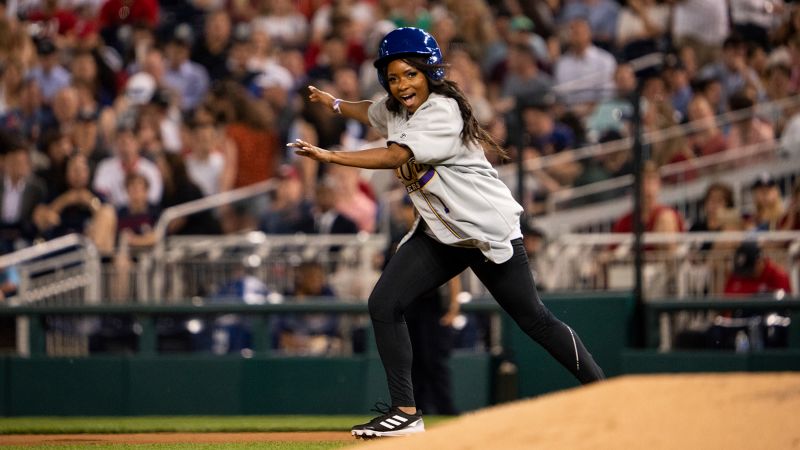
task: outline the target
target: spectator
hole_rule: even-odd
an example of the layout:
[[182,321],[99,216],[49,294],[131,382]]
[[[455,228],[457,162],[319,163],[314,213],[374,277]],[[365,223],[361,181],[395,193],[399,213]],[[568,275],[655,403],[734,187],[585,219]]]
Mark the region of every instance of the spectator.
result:
[[108,151],[104,143],[104,139],[100,136],[98,122],[99,116],[97,111],[81,111],[78,116],[71,134],[71,138],[74,145],[75,150],[87,157],[90,167],[92,173],[99,162],[108,156]]
[[756,231],[770,231],[778,229],[780,221],[784,214],[784,209],[782,196],[776,180],[768,173],[762,173],[751,186],[751,192],[754,209],[753,213],[746,219],[749,229]]
[[104,42],[113,47],[119,52],[124,54],[131,43],[126,39],[129,35],[132,28],[136,26],[144,26],[150,29],[155,29],[158,23],[159,15],[159,2],[155,0],[138,0],[134,2],[127,0],[106,0],[98,14],[100,32]]
[[662,73],[670,98],[672,106],[679,115],[675,120],[680,123],[686,121],[688,116],[688,107],[693,95],[690,80],[691,78],[686,66],[678,56],[673,54],[667,54],[665,58],[664,68]]
[[26,22],[39,24],[43,30],[40,35],[45,36],[57,43],[61,47],[65,42],[67,37],[74,34],[76,24],[78,19],[72,10],[60,7],[59,0],[42,0],[38,6],[28,12],[25,17]]
[[[285,314],[279,317],[273,328],[275,335],[274,339],[279,349],[285,354],[315,355],[334,354],[342,351],[342,344],[339,329],[339,320],[335,315],[318,313],[316,314]],[[334,299],[335,294],[327,284],[322,266],[316,262],[304,262],[296,269],[294,287],[286,293],[286,297],[297,303],[302,303],[310,299]]]
[[33,215],[36,206],[44,202],[48,196],[45,183],[32,173],[31,155],[29,147],[16,136],[3,137],[2,150],[6,152],[3,158],[2,172],[3,178],[0,188],[0,253],[7,253],[28,245],[35,236],[36,230]]
[[53,127],[55,120],[51,110],[44,105],[41,91],[37,82],[34,79],[30,78],[23,81],[20,87],[19,105],[2,116],[2,127],[8,130],[17,130],[22,136],[26,140],[30,142],[38,142],[42,136],[41,130]]
[[117,216],[113,207],[104,202],[98,194],[90,189],[90,171],[87,158],[79,153],[70,157],[66,163],[66,189],[62,191],[48,204],[42,204],[38,206],[34,214],[39,231],[45,238],[50,239],[72,233],[82,233],[92,240],[102,254],[111,254],[114,248]]
[[730,0],[730,14],[734,32],[742,36],[747,36],[748,40],[752,41],[762,47],[767,47],[770,43],[770,34],[777,24],[777,20],[783,12],[783,0]]
[[179,94],[179,105],[181,110],[185,112],[196,108],[204,98],[209,88],[209,74],[203,66],[189,59],[191,51],[191,32],[187,24],[182,24],[177,27],[168,42],[165,49],[166,67],[163,82],[164,86]]
[[1,78],[0,87],[0,117],[7,114],[21,106],[23,85],[25,76],[25,68],[21,61],[17,60],[5,60],[0,69],[0,74]]
[[69,85],[58,90],[53,97],[50,106],[55,121],[50,123],[50,127],[40,129],[43,134],[50,130],[54,130],[67,133],[71,132],[75,124],[80,108],[80,100],[77,88]]
[[[664,80],[658,76],[651,76],[642,82],[642,97],[646,107],[643,113],[643,119],[645,130],[649,132],[656,132],[669,130],[677,125],[676,115],[668,96]],[[695,154],[690,147],[684,135],[682,133],[658,138],[651,143],[652,160],[659,166],[694,160]],[[668,177],[665,181],[673,183],[679,180],[691,179],[696,177],[695,171],[688,168],[672,177]]]
[[620,49],[623,59],[628,61],[651,53],[655,53],[662,49],[668,28],[670,13],[670,5],[659,3],[654,0],[628,0],[627,5],[621,8],[616,26],[616,48]]
[[[623,147],[619,143],[623,137],[620,133],[612,129],[605,132],[600,138],[599,142],[618,149],[613,151],[607,151],[593,157],[585,163],[580,175],[574,182],[574,186],[582,186],[631,174],[630,150],[627,146]],[[589,195],[573,203],[575,205],[591,203],[618,198],[623,194],[618,190],[608,190]]]
[[204,26],[204,32],[200,35],[204,38],[198,40],[194,45],[191,56],[191,60],[196,62],[205,67],[212,81],[222,80],[226,74],[226,63],[229,50],[231,45],[232,27],[230,16],[223,8],[209,13],[206,16]]
[[[97,168],[93,179],[92,188],[103,196],[117,208],[128,205],[126,180],[131,173],[141,174],[147,181],[148,202],[154,205],[160,204],[163,188],[161,176],[155,164],[140,156],[140,148],[135,125],[124,119],[118,124],[114,138],[114,155],[101,161]],[[142,191],[137,189],[137,193]]]
[[293,85],[294,81],[290,72],[280,65],[273,63],[268,69],[255,78],[254,83],[261,99],[275,112],[277,125],[280,137],[280,142],[288,142],[293,123],[298,114],[298,106],[295,100],[295,93],[293,89]]
[[[89,50],[82,50],[73,55],[70,67],[73,85],[82,84],[86,86],[91,93],[94,100],[103,107],[112,106],[116,93],[113,85],[108,84],[108,80],[101,80],[97,61],[93,53]],[[106,71],[111,70],[107,67],[104,67]],[[105,74],[107,78],[109,74]]]
[[206,114],[196,112],[194,118],[190,123],[191,131],[191,136],[189,152],[185,157],[187,170],[190,178],[200,189],[203,195],[207,196],[219,193],[223,174],[226,169],[225,149],[219,147],[225,143],[218,135],[210,112]]
[[768,62],[767,71],[767,78],[765,86],[766,102],[757,106],[758,115],[771,124],[776,132],[776,136],[781,136],[785,126],[789,119],[789,109],[781,106],[769,104],[772,102],[779,101],[787,98],[792,95],[790,82],[791,70],[788,61],[779,59]]
[[[775,135],[772,125],[762,119],[756,114],[755,101],[743,92],[738,92],[729,97],[729,105],[730,111],[742,115],[740,119],[733,122],[731,127],[728,133],[727,142],[729,149],[742,149],[760,144],[774,143]],[[749,158],[746,160],[751,161],[759,159],[759,155],[764,155],[765,150],[771,152],[773,149],[771,145],[769,148],[761,148]],[[757,149],[751,149],[752,152]]]
[[693,48],[697,59],[698,66],[703,66],[713,61],[718,57],[720,46],[729,34],[728,3],[715,0],[684,0],[674,3],[672,14],[672,39],[677,48],[689,47]]
[[252,32],[250,26],[246,24],[239,24],[234,29],[233,36],[226,63],[226,68],[227,72],[224,78],[238,83],[251,92],[256,93],[258,89],[254,81],[261,73],[251,69],[248,63],[253,51],[252,36]]
[[795,184],[789,204],[781,220],[779,229],[783,230],[800,230],[800,181],[795,183]]
[[699,157],[706,156],[727,150],[728,146],[725,137],[722,132],[717,123],[710,102],[703,96],[696,95],[689,104],[688,111],[688,118],[693,130],[688,137],[689,145],[691,146],[693,154]]
[[328,172],[334,180],[339,191],[336,203],[336,209],[356,223],[359,230],[371,233],[376,232],[378,207],[375,198],[371,194],[369,185],[361,179],[358,168],[341,166],[328,166]]
[[[521,116],[524,130],[523,141],[524,150],[530,153],[534,157],[561,155],[558,159],[551,159],[552,163],[543,169],[544,175],[554,180],[561,187],[572,186],[576,178],[580,175],[582,168],[580,163],[574,159],[572,155],[565,151],[573,148],[575,143],[575,135],[571,129],[563,123],[556,121],[553,116],[553,110],[554,104],[552,96],[548,95],[544,98],[526,103],[522,108]],[[552,187],[546,190],[552,191]]]
[[296,169],[289,165],[281,167],[278,177],[278,184],[274,193],[274,197],[269,205],[269,209],[263,216],[260,221],[259,229],[268,234],[281,234],[312,233],[314,228],[314,220],[311,210],[311,204],[304,199],[303,186]]
[[[494,105],[497,112],[503,114],[511,112],[517,105],[519,99],[534,100],[542,98],[552,89],[553,82],[549,75],[540,71],[534,51],[528,44],[519,43],[509,46],[508,55],[505,61],[507,72],[500,88],[499,97]],[[449,54],[450,62],[454,60],[453,56]],[[454,73],[450,73],[451,79]]]
[[356,223],[335,209],[339,191],[333,180],[327,178],[322,182],[317,184],[315,206],[313,210],[314,218],[314,232],[321,234],[355,234],[359,231]]
[[789,278],[785,270],[779,265],[762,254],[762,250],[757,242],[749,240],[742,243],[737,249],[734,255],[733,271],[726,280],[724,291],[725,295],[736,295],[740,296],[781,292],[788,294],[792,292]]
[[50,130],[43,138],[43,145],[47,158],[48,163],[47,167],[37,171],[37,176],[45,182],[48,194],[51,199],[61,194],[67,189],[66,176],[66,170],[67,162],[75,150],[69,135],[60,132],[56,130]]
[[627,134],[627,125],[633,116],[633,108],[632,97],[637,87],[637,79],[632,66],[626,62],[617,66],[614,72],[614,84],[615,88],[613,97],[602,101],[595,107],[586,121],[587,133],[591,136],[589,140],[595,140],[610,130],[620,135]]
[[726,108],[729,98],[746,87],[751,86],[755,88],[760,99],[764,94],[764,89],[757,74],[752,67],[748,66],[746,60],[746,49],[745,42],[739,36],[731,36],[725,40],[722,49],[722,56],[719,61],[714,62],[701,69],[701,77],[719,79],[722,89],[722,106]]
[[274,131],[271,112],[250,98],[244,89],[234,82],[227,81],[215,86],[212,92],[212,111],[224,120],[226,134],[235,146],[235,153],[229,178],[223,180],[222,190],[224,191],[245,186],[272,178],[279,161],[277,136]]
[[565,102],[572,107],[576,107],[584,114],[590,110],[586,105],[597,102],[611,95],[613,91],[613,76],[616,66],[616,62],[611,54],[592,44],[592,33],[588,22],[581,18],[575,18],[569,24],[569,50],[556,63],[554,76],[558,91],[563,93]]
[[58,50],[53,42],[45,39],[46,40],[40,40],[37,44],[38,65],[34,67],[30,70],[29,76],[36,80],[41,89],[44,102],[49,104],[57,92],[69,85],[71,77],[70,73],[59,63],[59,55]]
[[251,39],[251,50],[248,56],[247,66],[249,70],[258,73],[263,73],[268,72],[270,68],[277,64],[276,53],[280,47],[275,46],[268,31],[254,25],[252,30]]
[[155,243],[155,227],[160,213],[158,207],[150,201],[149,189],[150,190],[148,178],[139,173],[134,172],[126,174],[124,182],[128,200],[125,206],[117,208],[117,232],[120,240],[133,247],[149,247]]
[[[160,210],[162,210],[196,200],[201,199],[203,195],[199,187],[191,181],[182,157],[173,153],[161,153],[156,159],[156,163],[160,171],[164,185],[164,193],[161,201]],[[213,235],[221,233],[220,224],[211,212],[206,210],[190,215],[172,220],[167,227],[167,233],[178,235]]]
[[270,38],[277,46],[301,48],[305,46],[309,28],[308,20],[297,9],[296,2],[288,0],[274,0],[270,2],[262,2],[259,16],[253,19],[253,25],[258,28],[267,32]]
[[561,23],[565,24],[577,19],[583,19],[589,25],[593,42],[599,47],[610,51],[614,46],[616,29],[619,19],[620,7],[618,3],[612,0],[567,0],[562,7],[560,19]]
[[[661,191],[661,178],[655,164],[648,160],[644,167],[642,175],[642,199],[641,218],[645,232],[676,233],[683,232],[685,228],[684,219],[677,210],[660,202],[659,196]],[[623,216],[613,225],[612,232],[617,233],[633,233],[633,213],[629,212]]]
[[692,225],[689,231],[694,232],[724,231],[725,224],[725,211],[729,211],[735,208],[735,204],[733,190],[727,183],[721,182],[712,182],[706,189],[703,201],[702,210],[702,216],[697,219]]

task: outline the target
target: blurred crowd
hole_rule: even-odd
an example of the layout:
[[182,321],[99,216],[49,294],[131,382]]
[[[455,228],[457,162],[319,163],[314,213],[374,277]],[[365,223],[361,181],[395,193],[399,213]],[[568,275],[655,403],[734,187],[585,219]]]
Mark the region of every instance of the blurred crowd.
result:
[[[618,141],[631,135],[633,92],[641,91],[644,132],[652,132],[691,122],[693,131],[653,142],[645,149],[656,168],[775,140],[791,156],[800,149],[800,108],[758,107],[800,94],[800,5],[784,0],[313,0],[0,0],[0,145],[3,175],[0,226],[0,251],[5,252],[73,232],[86,233],[107,256],[122,242],[131,247],[152,245],[160,212],[171,206],[271,179],[278,185],[268,201],[244,201],[216,211],[170,223],[169,234],[216,234],[256,228],[271,234],[376,232],[384,193],[392,188],[391,175],[369,174],[343,167],[319,167],[314,161],[296,158],[284,145],[298,137],[328,149],[358,149],[380,140],[370,129],[307,101],[307,85],[313,84],[347,101],[384,96],[371,63],[381,36],[397,26],[417,26],[432,32],[444,52],[449,75],[468,95],[477,118],[516,160],[564,155],[557,163],[533,170],[533,195],[522,200],[529,214],[538,214],[550,193],[632,173],[630,147],[586,159],[572,158],[570,150],[592,144]],[[754,196],[755,211],[740,217],[743,227],[798,229],[796,196],[774,191]],[[720,227],[721,218],[681,217],[651,222],[680,230],[699,226]],[[730,111],[743,111],[736,120],[721,126],[714,117]],[[655,65],[642,62],[653,53],[662,56]],[[752,188],[755,194],[772,185],[767,181]],[[687,168],[681,180],[702,174]]]

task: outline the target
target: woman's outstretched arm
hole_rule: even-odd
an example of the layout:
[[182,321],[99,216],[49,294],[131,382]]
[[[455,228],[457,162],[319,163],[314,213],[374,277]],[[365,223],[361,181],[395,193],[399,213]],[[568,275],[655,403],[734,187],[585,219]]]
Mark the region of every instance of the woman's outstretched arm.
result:
[[336,98],[332,95],[313,86],[309,86],[310,93],[309,98],[312,102],[321,103],[334,112],[337,112],[334,106],[338,106],[339,111],[343,116],[354,119],[366,125],[371,125],[368,115],[368,109],[373,102],[366,100],[355,102],[344,101]]
[[375,148],[357,151],[330,151],[312,145],[307,142],[298,139],[287,146],[296,148],[295,153],[318,161],[368,169],[393,169],[399,167],[413,156],[412,152],[406,147],[393,143],[387,147]]

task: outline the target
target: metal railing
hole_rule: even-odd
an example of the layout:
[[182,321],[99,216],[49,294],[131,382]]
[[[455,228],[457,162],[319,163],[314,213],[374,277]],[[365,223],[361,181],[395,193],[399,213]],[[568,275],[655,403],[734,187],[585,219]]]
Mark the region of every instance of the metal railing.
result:
[[177,219],[187,217],[197,213],[214,209],[223,206],[230,205],[236,202],[262,196],[275,189],[277,183],[271,179],[234,190],[220,193],[168,208],[162,212],[154,230],[156,238],[153,253],[154,263],[152,277],[152,289],[146,291],[149,298],[158,298],[164,291],[165,287],[164,270],[163,266],[165,246],[168,239],[167,231],[170,223]]
[[[0,269],[12,268],[18,272],[20,280],[16,295],[6,298],[7,304],[16,307],[34,304],[45,305],[49,304],[90,303],[97,303],[102,299],[101,282],[100,256],[92,241],[80,234],[71,234],[56,239],[35,245],[0,257]],[[17,353],[21,355],[30,355],[29,338],[31,322],[27,315],[18,315],[16,319],[16,337]],[[66,343],[81,354],[88,350],[88,342],[79,336],[69,333],[55,331],[47,336],[48,345],[58,345]]]

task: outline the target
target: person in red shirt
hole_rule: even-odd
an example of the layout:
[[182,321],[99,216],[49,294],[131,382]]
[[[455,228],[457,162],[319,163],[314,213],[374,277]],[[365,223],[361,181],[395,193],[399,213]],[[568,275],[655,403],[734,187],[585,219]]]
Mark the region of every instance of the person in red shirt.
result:
[[758,294],[764,294],[782,291],[786,293],[791,293],[791,286],[787,272],[777,263],[764,256],[757,242],[753,241],[745,241],[737,248],[734,258],[734,267],[725,284],[724,293],[728,295],[736,295],[740,296]]
[[[661,187],[661,178],[656,166],[652,161],[648,161],[644,164],[642,187],[642,219],[645,232],[676,233],[685,231],[685,221],[678,211],[671,207],[660,203],[659,198]],[[612,229],[613,233],[629,233],[633,231],[633,213],[629,212],[616,221]]]

